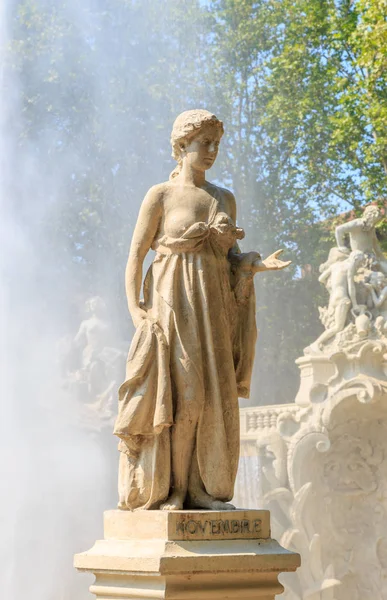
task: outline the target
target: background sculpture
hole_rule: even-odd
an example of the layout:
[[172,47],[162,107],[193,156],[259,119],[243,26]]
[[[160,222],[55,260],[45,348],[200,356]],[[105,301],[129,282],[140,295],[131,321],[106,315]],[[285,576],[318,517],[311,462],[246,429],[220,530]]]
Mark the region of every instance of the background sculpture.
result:
[[95,296],[87,300],[85,304],[86,318],[82,321],[74,338],[66,338],[62,352],[62,367],[63,387],[68,390],[70,397],[76,400],[76,421],[79,426],[90,431],[98,432],[111,427],[116,415],[115,400],[121,375],[124,368],[125,360],[124,343],[113,339],[112,326],[106,315],[106,305],[102,298]]
[[[233,497],[239,452],[239,415],[238,396],[248,396],[256,335],[253,275],[259,271],[282,269],[290,263],[279,260],[280,250],[262,261],[258,252],[241,253],[236,242],[244,237],[244,231],[236,226],[236,204],[232,193],[206,181],[205,173],[215,162],[224,125],[216,116],[203,109],[183,112],[175,121],[171,137],[172,153],[178,164],[169,181],[151,188],[145,197],[133,236],[126,273],[126,286],[129,310],[137,330],[128,357],[126,381],[120,388],[119,411],[114,433],[120,438],[119,507],[123,509],[147,508],[180,509],[184,506],[219,510],[233,508],[228,502]],[[144,300],[140,301],[143,260],[151,247],[157,253],[144,281]]]
[[[339,247],[331,249],[327,262],[320,266],[321,275],[319,281],[325,284],[330,295],[328,307],[319,307],[320,318],[326,330],[310,347],[306,349],[306,353],[332,352],[336,349],[357,347],[365,337],[377,340],[384,336],[386,312],[384,306],[386,295],[385,289],[387,284],[387,262],[380,248],[376,235],[375,226],[382,218],[382,214],[378,206],[370,205],[365,209],[362,217],[336,227],[336,240]],[[350,248],[344,245],[345,235],[349,234]]]
[[[331,249],[327,262],[322,265],[320,281],[325,284],[330,295],[328,306],[320,309],[321,319],[327,329],[297,362],[301,372],[301,381],[295,404],[242,409],[242,456],[254,443],[258,455],[261,502],[271,510],[274,533],[285,547],[302,553],[302,565],[296,574],[282,576],[286,600],[317,598],[324,600],[382,600],[387,594],[386,566],[387,512],[386,468],[387,462],[387,376],[385,366],[387,347],[385,320],[386,277],[383,271],[384,257],[377,243],[375,224],[381,217],[378,207],[371,206],[365,210],[364,217],[340,226],[336,232],[340,247]],[[342,247],[343,235],[349,232],[351,248]],[[243,502],[243,490],[239,490],[238,500]]]
[[327,309],[320,309],[320,317],[327,330],[315,341],[315,347],[319,349],[334,336],[344,329],[349,311],[352,305],[352,310],[357,310],[358,308],[354,278],[360,265],[365,261],[364,254],[359,251],[355,251],[346,258],[346,254],[338,254],[336,261],[330,264],[322,273],[319,279],[320,283],[330,282],[326,284],[330,293],[329,303]]
[[357,250],[363,252],[369,259],[369,268],[375,269],[379,266],[384,273],[387,274],[387,261],[380,248],[376,235],[375,226],[382,220],[383,215],[380,209],[375,205],[370,205],[365,208],[362,217],[350,221],[338,226],[335,233],[336,240],[339,250],[345,253],[349,253],[349,250],[345,243],[346,234],[349,236],[349,244],[351,252]]

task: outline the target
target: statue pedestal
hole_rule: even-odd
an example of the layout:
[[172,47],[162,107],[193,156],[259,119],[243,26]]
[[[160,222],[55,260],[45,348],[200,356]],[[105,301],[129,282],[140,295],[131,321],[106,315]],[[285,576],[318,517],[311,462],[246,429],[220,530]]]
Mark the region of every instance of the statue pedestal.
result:
[[113,510],[104,513],[104,540],[97,541],[89,551],[75,555],[74,565],[78,570],[93,573],[96,579],[90,590],[99,600],[154,599],[172,598],[176,600],[206,598],[231,599],[240,600],[255,598],[271,600],[284,589],[277,579],[279,573],[293,571],[301,564],[299,555],[286,550],[270,537],[270,513],[266,510],[204,511],[142,511],[132,512]]

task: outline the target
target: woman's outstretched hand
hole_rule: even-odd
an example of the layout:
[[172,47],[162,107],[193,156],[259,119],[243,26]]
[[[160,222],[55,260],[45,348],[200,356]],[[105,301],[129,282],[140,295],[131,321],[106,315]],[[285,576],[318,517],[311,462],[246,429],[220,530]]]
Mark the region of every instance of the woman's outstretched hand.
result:
[[277,257],[284,251],[279,249],[264,260],[263,261],[259,253],[253,251],[245,253],[235,254],[231,255],[231,262],[237,265],[240,270],[255,273],[268,270],[280,270],[285,268],[292,263],[289,261],[283,261]]
[[[281,270],[285,268],[290,265],[292,261],[283,261],[277,257],[284,251],[281,249],[276,251],[257,265],[256,271],[269,270]],[[256,263],[253,263],[254,268]]]

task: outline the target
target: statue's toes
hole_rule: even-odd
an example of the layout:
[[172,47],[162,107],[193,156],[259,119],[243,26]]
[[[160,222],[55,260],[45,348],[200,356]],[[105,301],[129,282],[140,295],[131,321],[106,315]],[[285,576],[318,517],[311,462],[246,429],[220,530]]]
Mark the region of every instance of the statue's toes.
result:
[[160,505],[160,510],[168,510],[172,511],[181,510],[183,507],[183,498],[181,498],[179,494],[174,494],[164,503]]
[[212,502],[212,510],[235,510],[235,506],[230,503],[223,502],[221,501],[216,500]]
[[160,510],[169,511],[174,511],[182,509],[180,508],[182,507],[174,503],[165,503],[160,506]]

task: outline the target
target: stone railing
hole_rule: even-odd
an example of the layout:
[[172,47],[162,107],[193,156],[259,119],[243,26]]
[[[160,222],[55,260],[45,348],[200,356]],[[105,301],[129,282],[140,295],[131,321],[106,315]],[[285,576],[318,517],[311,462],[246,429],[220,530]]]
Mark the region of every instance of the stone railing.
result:
[[241,408],[240,413],[240,425],[241,441],[244,443],[250,441],[257,441],[257,433],[263,430],[276,430],[278,418],[282,413],[289,412],[293,414],[299,412],[299,407],[295,404],[285,404],[281,405],[273,405],[258,407]]

